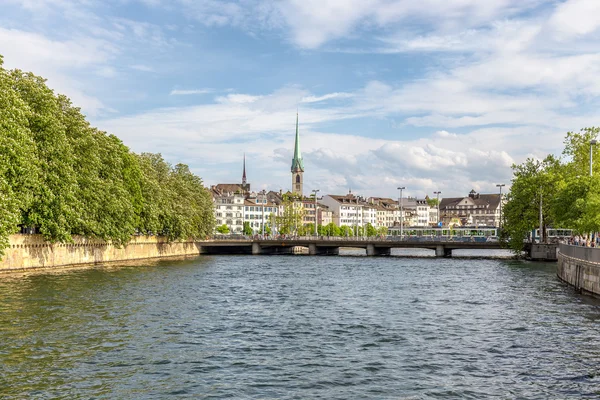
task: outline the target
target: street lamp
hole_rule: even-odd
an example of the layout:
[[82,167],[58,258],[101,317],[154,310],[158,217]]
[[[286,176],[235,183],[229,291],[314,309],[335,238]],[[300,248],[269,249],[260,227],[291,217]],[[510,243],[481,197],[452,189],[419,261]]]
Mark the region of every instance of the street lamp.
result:
[[437,197],[437,224],[439,227],[440,217],[440,212],[439,195],[443,192],[439,191],[434,191],[434,195],[435,193]]
[[501,228],[502,222],[502,187],[506,186],[504,185],[506,184],[497,184],[496,187],[499,187],[500,196],[499,205],[500,217],[498,227]]
[[400,187],[396,188],[400,191],[399,205],[400,205],[400,233],[401,239],[399,240],[403,240],[403,206],[402,191],[406,189],[406,187]]
[[261,223],[262,229],[262,237],[264,240],[265,230],[265,225],[264,227],[265,221],[264,215],[265,201],[265,196],[266,192],[264,189],[260,192],[262,195],[261,203],[262,215],[262,219]]
[[315,189],[311,191],[313,192],[315,199],[315,236],[318,236],[318,231],[317,227],[318,223],[317,221],[318,217],[317,208],[317,193],[321,190]]
[[593,155],[592,148],[594,147],[592,146],[597,144],[597,140],[595,139],[594,139],[590,141],[590,158],[589,173],[590,177],[591,177],[593,173],[592,169],[593,161]]

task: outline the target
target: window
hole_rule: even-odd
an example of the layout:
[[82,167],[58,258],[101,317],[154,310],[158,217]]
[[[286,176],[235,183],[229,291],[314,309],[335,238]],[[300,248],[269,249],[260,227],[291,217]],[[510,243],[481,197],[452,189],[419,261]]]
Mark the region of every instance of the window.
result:
[[301,183],[301,180],[300,175],[296,175],[296,182],[297,184]]

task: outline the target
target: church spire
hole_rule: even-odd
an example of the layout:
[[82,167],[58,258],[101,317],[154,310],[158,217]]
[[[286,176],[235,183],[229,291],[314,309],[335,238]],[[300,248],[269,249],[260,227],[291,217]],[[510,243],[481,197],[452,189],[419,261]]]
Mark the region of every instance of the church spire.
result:
[[246,173],[246,165],[245,158],[245,154],[244,152],[243,161],[243,168],[242,185],[244,185],[245,186],[247,182]]
[[292,193],[297,196],[302,197],[303,193],[303,178],[304,166],[303,161],[300,150],[299,138],[298,119],[298,114],[297,112],[296,127],[295,144],[294,153],[294,157],[292,161],[291,169],[292,177]]
[[294,172],[298,171],[303,172],[304,170],[303,160],[301,156],[300,145],[299,140],[298,117],[298,111],[297,113],[295,142],[294,157],[292,161],[291,171]]

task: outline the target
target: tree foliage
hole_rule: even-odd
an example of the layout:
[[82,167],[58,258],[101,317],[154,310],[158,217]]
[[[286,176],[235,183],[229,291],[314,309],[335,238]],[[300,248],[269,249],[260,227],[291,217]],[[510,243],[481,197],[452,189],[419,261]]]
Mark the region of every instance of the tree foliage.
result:
[[212,200],[201,179],[190,172],[186,165],[179,164],[172,168],[159,154],[134,154],[116,137],[91,127],[80,110],[65,96],[56,94],[48,88],[43,78],[18,70],[4,70],[0,56],[0,253],[8,243],[8,235],[18,231],[19,226],[35,227],[49,242],[69,242],[75,234],[125,244],[136,233],[165,235],[171,240],[205,237],[212,232],[214,224]]
[[[515,252],[522,251],[527,233],[540,227],[540,206],[542,218],[542,241],[546,239],[545,232],[548,227],[572,229],[580,233],[596,232],[600,231],[600,170],[597,166],[599,153],[598,147],[591,144],[598,136],[600,128],[585,128],[578,132],[567,132],[564,143],[564,150],[560,159],[549,154],[543,161],[528,159],[521,165],[513,165],[513,177],[511,190],[507,195],[507,202],[503,209],[503,228],[502,237]],[[589,176],[590,162],[590,151],[593,152],[593,176]]]

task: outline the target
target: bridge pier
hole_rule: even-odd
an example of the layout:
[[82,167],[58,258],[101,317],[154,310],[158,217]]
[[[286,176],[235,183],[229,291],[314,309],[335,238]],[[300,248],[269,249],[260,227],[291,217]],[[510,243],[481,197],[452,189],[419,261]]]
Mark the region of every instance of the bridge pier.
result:
[[339,247],[320,247],[313,243],[310,243],[308,249],[309,247],[309,255],[339,255]]
[[372,244],[368,244],[366,249],[367,251],[367,256],[389,256],[391,253],[391,248],[388,248],[376,247]]
[[258,255],[262,254],[262,248],[260,244],[255,242],[253,243],[252,244],[252,255]]
[[452,250],[442,245],[437,245],[436,248],[435,253],[436,257],[447,257],[447,258],[452,256]]

